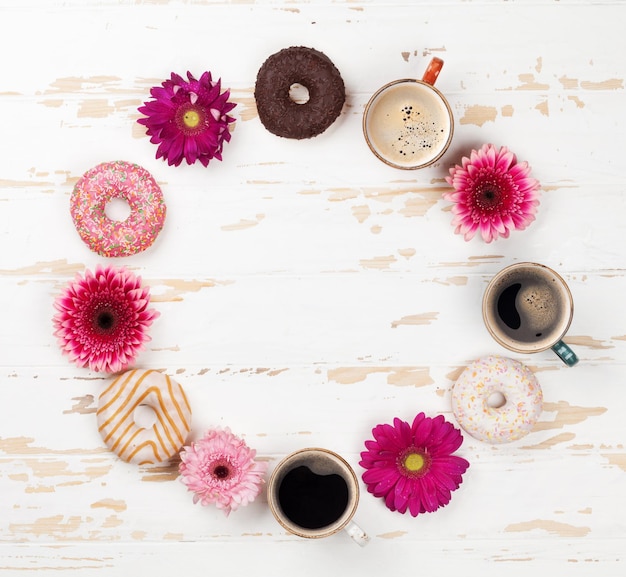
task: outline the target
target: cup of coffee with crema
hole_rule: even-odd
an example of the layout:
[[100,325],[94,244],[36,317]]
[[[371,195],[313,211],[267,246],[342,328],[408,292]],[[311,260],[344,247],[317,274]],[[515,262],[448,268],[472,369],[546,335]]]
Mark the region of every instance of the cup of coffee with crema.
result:
[[370,99],[365,108],[363,119],[363,130],[366,142],[373,153],[386,164],[399,169],[419,169],[433,164],[445,153],[451,142],[454,129],[454,121],[451,107],[441,92],[434,85],[443,65],[443,60],[434,57],[429,64],[421,80],[415,79],[402,79],[391,82],[379,89]]
[[571,293],[563,278],[547,266],[531,262],[522,262],[508,266],[495,275],[489,283],[483,297],[483,319],[488,330],[495,340],[507,349],[520,353],[534,353],[551,348],[569,367],[578,363],[578,358],[569,346],[562,340],[570,326],[573,316],[573,301]]
[[277,465],[269,479],[267,492],[269,506],[275,518],[288,532],[304,538],[313,539],[328,537],[342,530],[346,531],[355,542],[363,547],[369,540],[369,536],[351,520],[356,512],[359,499],[359,486],[355,472],[341,456],[329,450],[321,448],[305,448],[289,455]]

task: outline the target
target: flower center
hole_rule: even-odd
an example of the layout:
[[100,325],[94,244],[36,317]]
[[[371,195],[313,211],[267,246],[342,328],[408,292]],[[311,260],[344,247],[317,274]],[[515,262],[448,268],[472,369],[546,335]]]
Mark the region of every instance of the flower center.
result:
[[409,453],[404,460],[404,465],[407,470],[414,472],[418,471],[422,469],[425,463],[425,461],[422,455],[417,453]]
[[189,128],[196,128],[201,121],[201,117],[197,110],[193,109],[189,109],[184,113],[183,117],[183,121],[185,125]]
[[221,479],[225,479],[229,477],[230,471],[228,467],[226,465],[220,464],[215,467],[213,471],[213,474],[216,478]]
[[428,473],[432,459],[428,453],[421,449],[414,447],[408,447],[399,457],[397,462],[400,471],[405,477],[414,478],[419,478]]
[[499,205],[501,201],[502,194],[496,183],[488,182],[483,187],[477,199],[480,208],[485,209],[493,208]]
[[473,182],[473,189],[470,202],[474,211],[475,218],[479,219],[488,215],[498,214],[503,215],[515,210],[518,188],[509,175],[490,172],[491,173],[482,174]]
[[115,315],[109,310],[101,310],[97,315],[95,321],[98,328],[104,332],[109,331],[114,327],[115,323]]
[[178,129],[186,136],[195,136],[205,131],[208,125],[207,113],[204,108],[187,102],[181,105],[177,111],[175,118]]

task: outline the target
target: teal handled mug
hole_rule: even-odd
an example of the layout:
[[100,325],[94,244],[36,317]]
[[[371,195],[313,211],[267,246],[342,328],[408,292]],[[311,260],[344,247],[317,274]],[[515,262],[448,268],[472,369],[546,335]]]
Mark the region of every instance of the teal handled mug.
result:
[[366,545],[370,538],[353,520],[359,500],[359,485],[355,472],[341,456],[327,449],[319,448],[305,448],[288,455],[276,466],[269,480],[267,490],[269,507],[276,520],[290,533],[306,539],[317,539],[331,536],[343,530],[360,546]]
[[561,276],[547,266],[531,262],[522,262],[508,266],[496,274],[488,284],[483,297],[483,318],[488,331],[497,342],[509,350],[520,353],[533,353],[551,349],[569,366],[574,366],[578,361],[577,356],[563,340],[573,318],[573,300],[569,288]]
[[430,62],[421,80],[417,79],[402,79],[393,81],[383,86],[371,96],[365,108],[363,118],[363,131],[366,142],[375,156],[388,165],[399,169],[412,170],[426,167],[437,161],[447,151],[453,137],[454,123],[451,107],[445,97],[434,85],[443,65],[443,60],[435,57]]

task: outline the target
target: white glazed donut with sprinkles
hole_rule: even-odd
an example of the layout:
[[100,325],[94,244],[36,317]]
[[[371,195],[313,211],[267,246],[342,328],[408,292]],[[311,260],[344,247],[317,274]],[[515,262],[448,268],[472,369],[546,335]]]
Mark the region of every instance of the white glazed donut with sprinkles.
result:
[[470,435],[482,441],[494,444],[506,443],[520,439],[529,433],[537,421],[542,411],[543,396],[541,388],[535,376],[530,369],[521,363],[509,358],[498,356],[485,356],[466,367],[452,388],[452,410],[460,426]]
[[[70,210],[73,221],[79,235],[92,251],[106,257],[120,257],[129,256],[143,251],[152,245],[164,225],[166,210],[161,189],[148,171],[138,165],[123,161],[103,162],[89,170],[77,181],[71,196]],[[109,218],[106,214],[106,205],[115,197],[127,202],[131,213],[123,222]]]
[[[117,377],[100,395],[96,414],[99,431],[107,447],[125,461],[141,465],[154,464],[169,460],[181,450],[191,429],[191,409],[184,391],[180,385],[168,376],[155,370],[130,370]],[[135,422],[135,410],[140,406],[149,406],[154,412],[155,421],[151,427],[143,427]]]

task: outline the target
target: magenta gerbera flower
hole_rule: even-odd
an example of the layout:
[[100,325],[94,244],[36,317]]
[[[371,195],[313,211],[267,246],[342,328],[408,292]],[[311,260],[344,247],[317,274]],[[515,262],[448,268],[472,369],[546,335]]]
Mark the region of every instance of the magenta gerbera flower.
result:
[[231,138],[229,124],[236,120],[227,114],[237,105],[229,101],[230,90],[221,91],[221,78],[214,82],[208,70],[197,81],[191,73],[187,72],[187,81],[175,73],[171,73],[171,79],[164,81],[161,86],[156,86],[149,90],[153,99],[137,109],[146,116],[136,121],[146,127],[151,142],[158,145],[156,157],[166,159],[168,164],[178,166],[184,158],[189,165],[198,160],[206,167],[212,158],[222,160],[223,143]]
[[255,460],[256,451],[248,447],[244,441],[232,433],[229,428],[208,430],[200,440],[182,449],[179,470],[182,481],[189,490],[195,493],[193,499],[194,503],[200,502],[203,506],[214,504],[227,515],[232,511],[253,501],[260,493],[268,463]]
[[457,165],[450,169],[450,175],[445,179],[456,190],[443,194],[445,199],[454,203],[452,210],[454,214],[452,225],[456,227],[455,233],[464,235],[466,242],[479,230],[485,242],[489,243],[500,236],[507,238],[511,229],[523,230],[534,220],[539,202],[539,182],[529,176],[530,168],[526,162],[518,163],[515,155],[504,146],[498,150],[491,144],[484,144],[480,150],[472,150],[470,158],[462,157],[462,166]]
[[362,476],[368,491],[377,497],[384,498],[387,508],[404,514],[408,510],[413,517],[421,513],[432,512],[449,503],[452,492],[460,486],[463,474],[470,465],[466,460],[452,454],[461,446],[463,439],[460,431],[440,415],[434,418],[425,417],[424,413],[419,413],[411,424],[395,417],[394,424],[378,424],[372,431],[374,439],[364,442],[367,450],[361,453],[360,465],[366,469]]
[[149,288],[141,288],[141,278],[122,268],[97,266],[94,273],[87,270],[83,278],[79,273],[53,304],[58,311],[53,318],[56,336],[63,352],[80,367],[88,366],[91,370],[113,373],[125,370],[144,347],[144,343],[150,340],[147,330],[159,313],[149,307]]

